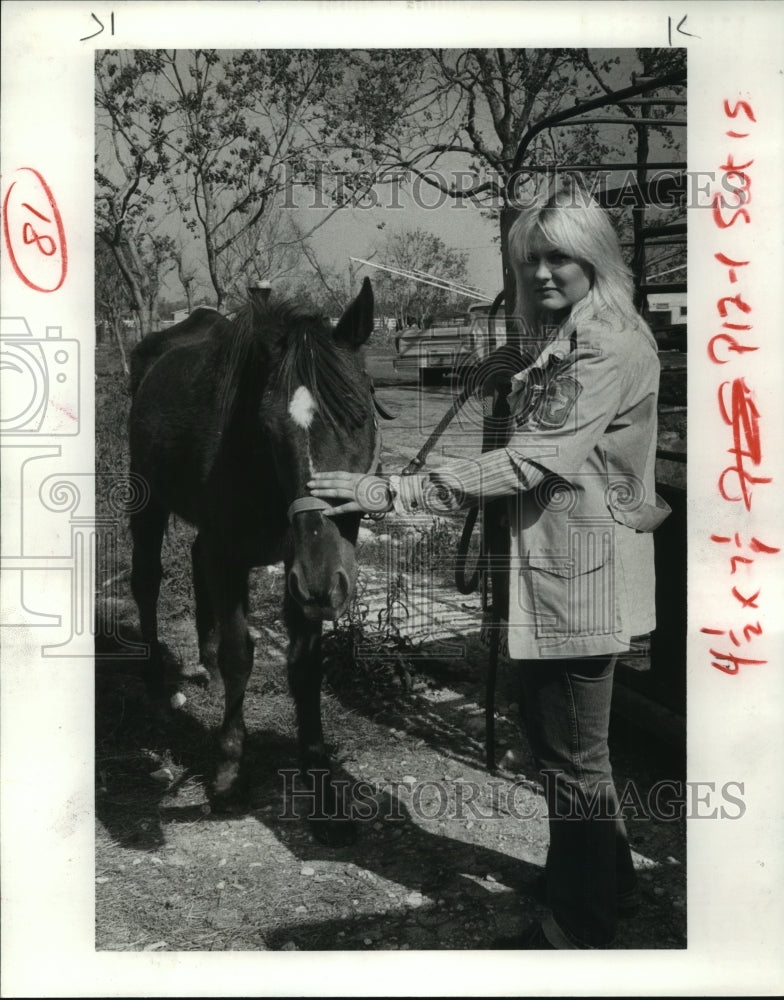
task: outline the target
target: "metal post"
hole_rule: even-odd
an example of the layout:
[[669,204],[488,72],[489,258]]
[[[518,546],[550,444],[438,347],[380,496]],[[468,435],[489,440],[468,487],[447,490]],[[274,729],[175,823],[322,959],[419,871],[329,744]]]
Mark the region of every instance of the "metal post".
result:
[[258,296],[263,302],[267,302],[271,293],[272,287],[270,282],[265,280],[258,283],[248,286],[248,292],[251,297]]
[[[645,224],[645,202],[633,206],[632,213],[634,244],[632,270],[634,275],[635,289],[634,301],[636,307],[641,313],[645,305],[647,296],[642,293],[641,286],[645,281],[646,256],[644,228]],[[636,182],[639,191],[647,191],[647,162],[649,150],[648,127],[643,124],[636,124],[637,147]]]

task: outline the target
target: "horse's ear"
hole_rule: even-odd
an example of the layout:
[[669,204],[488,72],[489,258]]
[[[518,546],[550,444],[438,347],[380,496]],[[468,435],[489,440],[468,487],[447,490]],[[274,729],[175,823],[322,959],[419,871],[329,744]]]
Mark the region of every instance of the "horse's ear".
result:
[[334,331],[334,339],[340,344],[356,349],[367,341],[373,330],[374,297],[370,280],[365,276],[359,294],[347,308],[338,323]]

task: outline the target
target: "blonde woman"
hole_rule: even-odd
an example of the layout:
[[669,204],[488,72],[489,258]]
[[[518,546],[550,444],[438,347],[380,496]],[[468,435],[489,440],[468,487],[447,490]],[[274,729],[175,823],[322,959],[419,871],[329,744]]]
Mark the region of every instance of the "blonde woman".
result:
[[638,889],[609,761],[608,734],[614,665],[618,654],[629,649],[631,637],[652,631],[655,624],[652,531],[670,512],[654,492],[659,366],[653,335],[633,307],[631,278],[606,212],[575,187],[523,211],[509,233],[509,255],[516,277],[517,310],[533,363],[513,377],[510,395],[511,429],[506,446],[425,474],[408,477],[371,477],[342,472],[316,472],[308,486],[313,494],[335,504],[329,514],[380,510],[448,512],[507,496],[511,529],[508,647],[519,669],[526,731],[542,777],[549,809],[550,845],[545,872],[545,896],[551,913],[521,934],[495,943],[500,948],[549,949],[612,947],[618,917],[636,908]]

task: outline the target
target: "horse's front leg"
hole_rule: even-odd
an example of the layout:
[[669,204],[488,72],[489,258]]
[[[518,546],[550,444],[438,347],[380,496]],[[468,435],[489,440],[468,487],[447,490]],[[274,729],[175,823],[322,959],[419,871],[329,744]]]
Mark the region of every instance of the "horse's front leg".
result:
[[213,795],[217,805],[227,805],[239,791],[240,772],[246,733],[243,715],[243,706],[246,688],[253,664],[253,643],[248,630],[246,610],[247,606],[248,571],[244,566],[226,564],[218,565],[218,556],[209,559],[212,604],[216,614],[219,629],[218,666],[223,679],[225,694],[224,717],[219,736],[219,758],[213,788]]
[[186,679],[206,684],[217,671],[218,628],[211,594],[210,579],[209,551],[204,536],[201,532],[195,538],[191,549],[195,603],[195,611],[199,658],[198,664],[190,663],[183,667],[182,674]]
[[321,713],[322,660],[321,655],[321,622],[307,619],[298,604],[287,592],[284,598],[284,619],[289,633],[288,672],[289,685],[296,707],[300,761],[303,777],[311,798],[309,821],[314,838],[333,847],[353,842],[356,837],[356,830],[344,811],[344,805],[333,784],[330,758],[324,742]]
[[133,545],[132,557],[131,590],[139,610],[141,635],[148,648],[144,667],[145,679],[149,693],[157,701],[168,699],[174,707],[180,707],[182,697],[178,689],[177,679],[166,673],[161,645],[159,641],[157,607],[162,576],[161,549],[169,512],[152,498],[147,506],[131,515],[130,523]]

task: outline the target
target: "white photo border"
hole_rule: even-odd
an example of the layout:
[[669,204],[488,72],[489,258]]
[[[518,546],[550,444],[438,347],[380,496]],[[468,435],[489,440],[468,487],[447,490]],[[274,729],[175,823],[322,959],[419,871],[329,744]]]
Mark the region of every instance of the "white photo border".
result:
[[[3,995],[10,996],[517,995],[763,995],[779,993],[784,978],[783,833],[780,790],[784,753],[780,721],[784,695],[781,624],[774,612],[784,605],[779,556],[760,569],[762,635],[754,647],[767,662],[730,675],[713,668],[705,633],[730,586],[710,534],[750,533],[771,545],[781,545],[782,402],[780,329],[784,310],[781,161],[784,154],[784,118],[781,114],[783,7],[778,3],[470,2],[122,2],[2,3],[2,198],[15,171],[26,168],[42,176],[56,199],[68,245],[67,278],[56,291],[42,294],[20,281],[3,244],[2,316],[25,317],[34,338],[57,337],[79,344],[78,434],[59,433],[45,442],[67,473],[93,473],[94,458],[93,393],[93,215],[94,55],[98,48],[392,47],[409,45],[633,48],[677,44],[688,48],[689,171],[717,171],[734,148],[753,159],[752,224],[720,231],[709,208],[689,214],[689,501],[688,778],[744,782],[745,815],[737,822],[688,822],[688,947],[682,951],[569,953],[558,956],[492,952],[431,952],[303,955],[296,953],[97,953],[94,949],[93,665],[90,657],[44,659],[37,627],[3,627],[2,712]],[[764,444],[764,472],[774,481],[756,490],[751,515],[719,497],[716,483],[733,441],[716,403],[719,384],[741,375],[754,391]],[[757,352],[734,356],[720,371],[708,357],[708,341],[722,329],[715,306],[729,280],[715,253],[739,254],[751,262],[742,288],[752,305]],[[23,468],[35,447],[17,439],[3,450],[3,608],[15,598],[14,542],[24,510]],[[755,111],[747,147],[732,147],[724,102],[746,101]],[[68,588],[43,562],[39,583],[55,596]],[[89,484],[77,499],[85,517],[94,509]]]

